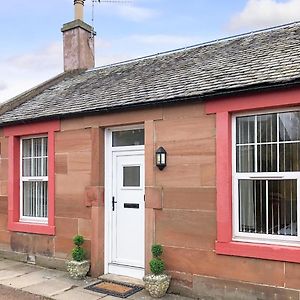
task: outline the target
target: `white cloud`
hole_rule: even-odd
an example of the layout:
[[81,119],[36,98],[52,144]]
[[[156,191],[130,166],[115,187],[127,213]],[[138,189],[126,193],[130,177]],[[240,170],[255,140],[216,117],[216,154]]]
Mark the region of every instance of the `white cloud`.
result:
[[248,0],[243,10],[239,13],[232,17],[229,24],[229,29],[233,31],[243,29],[252,29],[263,28],[286,23],[300,20],[300,0],[288,0],[284,1],[274,0]]
[[117,10],[119,15],[122,17],[123,17],[132,21],[139,22],[145,21],[152,18],[157,16],[159,14],[155,10],[141,7],[135,6],[119,6]]
[[1,81],[0,82],[0,91],[2,91],[6,89],[7,89],[7,84],[5,82]]
[[19,55],[6,58],[0,59],[0,63],[1,75],[5,74],[5,88],[1,88],[2,78],[0,78],[0,102],[7,100],[25,91],[46,80],[47,80],[63,71],[63,65],[62,48],[61,43],[54,42],[41,48],[29,53],[23,53]]
[[124,19],[135,22],[142,22],[156,17],[160,15],[160,12],[156,10],[151,8],[143,7],[141,5],[137,5],[124,3],[116,3],[120,5],[111,5],[115,3],[111,3],[102,2],[101,5],[102,5],[101,10],[98,11],[105,15],[109,14],[113,15],[118,16]]
[[13,67],[22,69],[23,70],[33,70],[38,71],[48,69],[53,69],[57,70],[61,66],[62,58],[62,43],[54,42],[42,48],[36,50],[31,53],[27,53],[20,55],[8,58],[6,61],[6,63]]

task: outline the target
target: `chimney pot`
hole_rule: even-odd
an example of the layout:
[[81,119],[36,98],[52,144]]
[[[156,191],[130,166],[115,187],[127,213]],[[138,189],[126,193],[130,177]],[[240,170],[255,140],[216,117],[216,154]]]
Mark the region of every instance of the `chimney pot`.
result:
[[83,21],[84,17],[84,1],[86,0],[74,0],[75,17],[75,20],[79,20],[78,19]]

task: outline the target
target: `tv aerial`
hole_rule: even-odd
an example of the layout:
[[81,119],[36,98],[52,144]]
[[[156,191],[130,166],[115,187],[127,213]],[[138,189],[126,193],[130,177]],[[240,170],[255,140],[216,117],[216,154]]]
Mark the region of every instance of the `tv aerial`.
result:
[[[119,4],[129,4],[133,2],[135,0],[92,0],[92,26],[94,29],[95,12],[95,4],[97,3],[101,4],[102,3]],[[96,33],[94,30],[93,35],[96,35]]]

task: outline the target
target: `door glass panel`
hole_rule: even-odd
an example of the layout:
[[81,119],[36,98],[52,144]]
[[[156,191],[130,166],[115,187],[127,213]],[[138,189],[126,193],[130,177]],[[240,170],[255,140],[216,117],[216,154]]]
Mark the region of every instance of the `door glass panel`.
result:
[[126,166],[128,167],[123,167],[123,186],[126,187],[139,187],[140,185],[140,166]]
[[131,146],[144,145],[144,129],[134,129],[134,130],[114,131],[112,134],[112,146],[114,147],[127,146]]

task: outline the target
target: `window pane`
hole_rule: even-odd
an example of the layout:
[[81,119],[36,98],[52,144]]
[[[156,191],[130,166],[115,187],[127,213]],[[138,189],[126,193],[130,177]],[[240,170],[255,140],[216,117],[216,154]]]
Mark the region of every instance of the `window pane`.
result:
[[258,233],[266,233],[266,182],[262,180],[239,180],[239,232]]
[[296,112],[290,112],[280,113],[279,116],[279,125],[280,141],[299,141],[300,139],[300,112],[298,111]]
[[258,143],[267,142],[276,142],[277,140],[277,114],[267,114],[265,115],[258,115],[257,118],[257,141]]
[[22,158],[23,162],[22,163],[22,175],[27,177],[34,176],[47,176],[47,136],[42,138],[38,138],[24,139],[22,141]]
[[26,139],[22,140],[22,156],[25,157],[30,157],[32,156],[31,151],[31,139]]
[[139,187],[140,185],[140,167],[138,166],[132,166],[128,167],[123,167],[123,186],[126,187]]
[[30,177],[47,177],[47,144],[48,140],[47,137],[42,137],[40,138],[36,138],[22,139],[22,176],[28,177],[25,182],[23,178],[22,186],[23,188],[22,204],[23,208],[22,215],[23,217],[42,218],[47,218],[48,214],[48,181],[35,181],[29,181],[32,180]]
[[43,156],[47,156],[48,154],[48,138],[44,137],[46,138],[43,138],[42,144],[43,142],[43,149],[42,154]]
[[257,158],[258,159],[257,164],[257,168],[258,172],[277,172],[277,144],[265,144],[261,145],[257,145]]
[[23,216],[30,217],[42,217],[46,218],[48,215],[48,183],[46,182],[34,182],[26,181],[28,182],[23,182]]
[[300,143],[284,143],[279,145],[280,169],[281,172],[298,171],[300,171]]
[[113,147],[122,146],[127,146],[144,145],[144,129],[136,129],[134,130],[116,131],[112,133],[112,145]]
[[297,180],[270,180],[268,183],[268,221],[268,229],[269,227],[268,234],[276,235],[297,236]]
[[236,138],[237,144],[245,144],[254,143],[255,139],[255,119],[254,115],[249,117],[238,117],[236,120]]
[[237,172],[254,172],[254,146],[249,146],[237,146],[237,156],[236,158]]
[[29,158],[23,158],[22,173],[23,176],[31,176],[31,159]]

